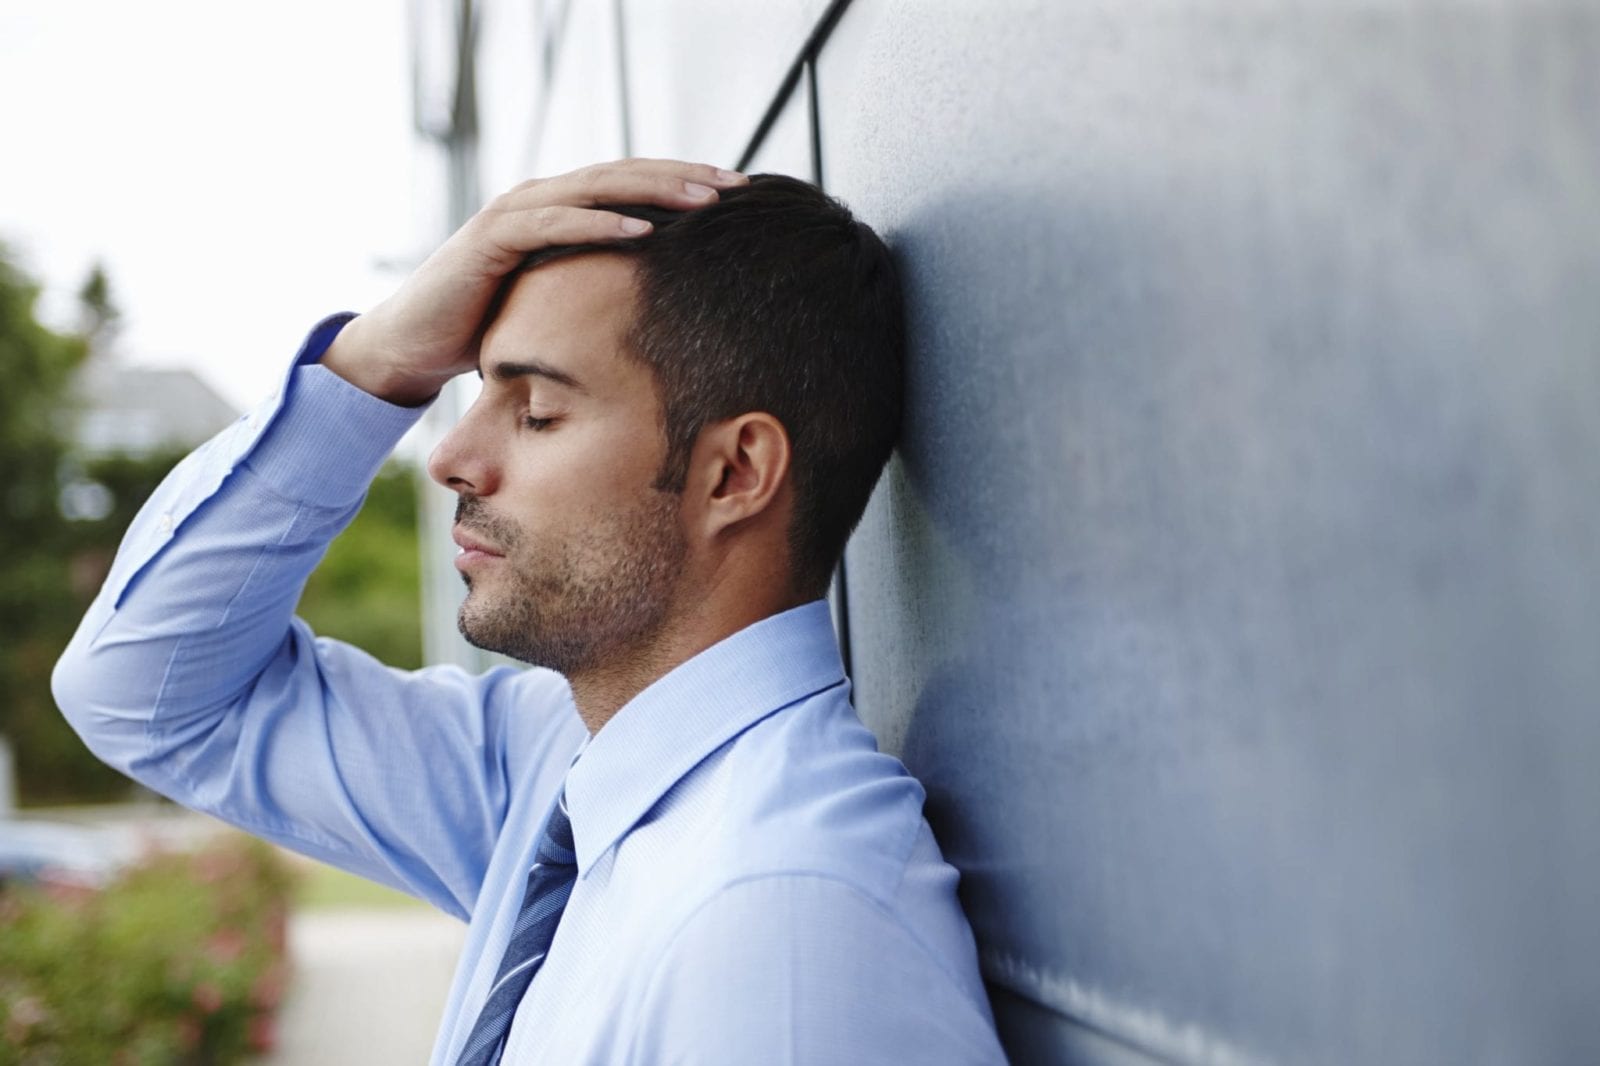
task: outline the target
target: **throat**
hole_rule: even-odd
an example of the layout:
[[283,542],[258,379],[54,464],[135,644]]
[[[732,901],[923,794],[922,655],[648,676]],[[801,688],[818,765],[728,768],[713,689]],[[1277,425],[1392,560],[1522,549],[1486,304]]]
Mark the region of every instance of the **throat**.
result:
[[641,654],[609,660],[604,666],[569,675],[568,680],[579,715],[591,735],[595,734],[636,696],[689,657],[663,654],[654,646]]

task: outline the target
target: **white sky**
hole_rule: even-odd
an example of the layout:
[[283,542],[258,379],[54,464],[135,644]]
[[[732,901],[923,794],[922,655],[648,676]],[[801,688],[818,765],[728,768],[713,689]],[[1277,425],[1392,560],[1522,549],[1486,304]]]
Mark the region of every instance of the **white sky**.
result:
[[403,0],[290,0],[248,5],[202,0],[6,0],[0,10],[0,237],[47,288],[42,313],[55,326],[72,324],[73,294],[96,257],[105,260],[125,322],[118,350],[129,362],[193,367],[237,407],[246,408],[270,390],[308,327],[329,311],[365,309],[397,286],[402,276],[376,264],[412,260],[435,243],[439,194],[418,176],[420,155],[411,131],[410,72]]

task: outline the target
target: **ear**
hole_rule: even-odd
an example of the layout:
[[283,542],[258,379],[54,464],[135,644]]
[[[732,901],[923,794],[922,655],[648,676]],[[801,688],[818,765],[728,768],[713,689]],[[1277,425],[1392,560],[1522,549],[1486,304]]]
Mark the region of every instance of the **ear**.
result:
[[735,525],[771,512],[786,483],[790,464],[791,450],[787,432],[776,418],[764,412],[751,412],[704,427],[697,439],[691,457],[687,488],[703,514],[703,533],[712,538]]

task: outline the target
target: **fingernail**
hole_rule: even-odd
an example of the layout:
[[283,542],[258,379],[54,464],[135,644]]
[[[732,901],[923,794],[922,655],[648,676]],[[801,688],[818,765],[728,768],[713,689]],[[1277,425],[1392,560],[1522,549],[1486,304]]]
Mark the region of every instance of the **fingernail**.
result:
[[637,235],[650,231],[651,225],[647,220],[630,217],[625,217],[620,224],[620,228],[626,233]]
[[713,195],[715,190],[708,186],[692,182],[685,182],[684,188],[687,194],[692,197],[698,199],[703,199]]
[[718,168],[716,172],[716,176],[720,181],[727,182],[737,182],[745,179],[745,175],[736,171],[727,170]]

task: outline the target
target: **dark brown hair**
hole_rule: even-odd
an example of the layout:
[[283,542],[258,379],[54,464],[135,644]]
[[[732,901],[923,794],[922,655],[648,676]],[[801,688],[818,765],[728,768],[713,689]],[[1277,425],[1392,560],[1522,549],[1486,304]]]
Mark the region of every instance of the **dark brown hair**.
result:
[[[760,174],[744,186],[723,191],[715,204],[683,213],[648,207],[611,208],[653,222],[651,235],[598,249],[625,252],[635,260],[639,307],[631,333],[632,350],[654,373],[662,405],[667,452],[657,485],[671,491],[683,491],[691,449],[704,426],[751,411],[769,412],[783,424],[791,439],[795,513],[790,538],[795,591],[821,595],[899,434],[905,335],[897,270],[883,242],[842,204],[808,183],[790,177]],[[536,253],[526,267],[584,249],[568,248]]]

